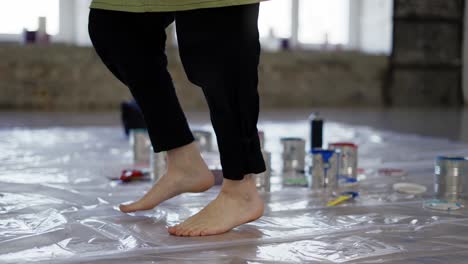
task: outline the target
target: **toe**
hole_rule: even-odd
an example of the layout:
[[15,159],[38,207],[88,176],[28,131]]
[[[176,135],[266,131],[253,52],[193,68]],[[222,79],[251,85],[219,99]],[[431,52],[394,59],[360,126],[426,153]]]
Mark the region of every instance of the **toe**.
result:
[[178,236],[182,236],[182,234],[185,229],[181,226],[177,226],[176,229],[175,235]]
[[189,226],[186,228],[185,229],[182,233],[182,236],[191,236],[191,232],[194,230],[194,226],[192,225],[190,226]]
[[191,222],[194,220],[190,218],[180,224],[176,226],[176,234],[179,236],[184,236],[184,235],[191,225],[192,226],[194,225]]
[[200,236],[210,236],[215,235],[222,234],[228,231],[219,230],[221,229],[211,228],[204,228],[206,229],[202,229],[200,233]]
[[188,237],[189,235],[189,233],[191,229],[187,228],[186,228],[181,232],[181,236],[184,237]]
[[136,207],[132,204],[134,203],[126,205],[125,204],[121,204],[119,207],[120,211],[126,213],[128,213],[134,211],[134,207]]
[[145,206],[139,201],[136,202],[128,204],[121,204],[120,206],[120,210],[125,213],[133,212],[137,211],[148,210],[153,208]]
[[196,223],[192,225],[191,224],[190,229],[188,233],[188,236],[200,236],[200,231],[206,227],[206,224],[204,223]]
[[168,227],[167,229],[169,233],[169,234],[174,235],[176,232],[176,227],[174,226],[170,226],[172,227]]
[[201,234],[201,228],[199,227],[195,227],[189,232],[189,236],[193,237],[198,236],[202,235]]

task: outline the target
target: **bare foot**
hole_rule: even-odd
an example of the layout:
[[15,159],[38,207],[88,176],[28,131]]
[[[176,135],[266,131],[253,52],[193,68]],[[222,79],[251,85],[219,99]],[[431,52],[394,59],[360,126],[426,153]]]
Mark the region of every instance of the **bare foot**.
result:
[[120,205],[120,210],[125,213],[151,209],[164,201],[182,193],[191,192],[203,192],[214,186],[214,177],[203,160],[195,143],[192,143],[182,147],[168,151],[167,156],[168,165],[166,174],[159,179],[156,183],[142,198],[135,202],[127,205]]
[[180,236],[204,236],[225,233],[238,226],[255,220],[263,216],[264,204],[257,191],[255,181],[252,175],[246,175],[244,179],[240,181],[235,181],[224,179],[222,188],[217,198],[210,203],[198,213],[189,218],[181,224],[169,228],[168,232],[173,235]]

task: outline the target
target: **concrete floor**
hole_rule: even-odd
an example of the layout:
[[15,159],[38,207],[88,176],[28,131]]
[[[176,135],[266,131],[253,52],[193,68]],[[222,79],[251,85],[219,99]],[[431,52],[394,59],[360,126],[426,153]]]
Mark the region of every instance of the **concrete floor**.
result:
[[[260,122],[285,121],[305,121],[311,112],[319,111],[325,120],[353,125],[366,126],[381,130],[444,138],[457,141],[468,142],[468,108],[460,109],[422,109],[412,108],[408,109],[398,108],[347,108],[343,109],[331,108],[322,108],[318,109],[282,110],[275,111],[267,110],[260,112]],[[68,112],[16,112],[2,111],[0,115],[0,128],[23,127],[37,127],[62,126],[66,127],[77,126],[120,126],[119,112],[82,112],[78,113]],[[187,117],[190,123],[195,125],[209,123],[208,113],[202,112],[188,112]]]

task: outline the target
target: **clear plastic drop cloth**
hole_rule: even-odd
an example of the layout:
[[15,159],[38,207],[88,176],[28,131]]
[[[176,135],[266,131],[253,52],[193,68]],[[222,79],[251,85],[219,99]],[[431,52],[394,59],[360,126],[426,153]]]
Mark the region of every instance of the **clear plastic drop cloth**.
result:
[[[325,142],[350,141],[359,145],[359,166],[362,170],[357,187],[360,195],[355,199],[334,207],[326,207],[330,194],[323,191],[313,191],[303,187],[281,187],[281,137],[290,136],[308,138],[307,122],[290,123],[262,123],[258,125],[266,134],[266,149],[272,153],[272,192],[261,194],[266,204],[264,216],[258,220],[241,226],[227,233],[216,236],[188,238],[169,236],[166,227],[179,223],[199,211],[218,194],[219,186],[200,194],[184,194],[169,200],[152,210],[127,214],[118,211],[118,204],[136,200],[151,186],[151,182],[120,183],[109,179],[118,177],[123,169],[133,168],[131,148],[118,127],[91,127],[34,129],[16,128],[0,130],[0,263],[79,263],[83,262],[108,263],[465,263],[468,256],[468,210],[464,207],[455,211],[435,211],[423,207],[423,202],[434,197],[433,178],[434,160],[437,155],[468,155],[468,145],[441,139],[377,131],[367,127],[356,127],[328,122],[325,127]],[[394,192],[392,185],[401,182],[416,183],[427,187],[427,192],[417,195]],[[379,173],[379,169],[398,169],[405,173],[390,175]],[[219,165],[210,153],[210,161]]]

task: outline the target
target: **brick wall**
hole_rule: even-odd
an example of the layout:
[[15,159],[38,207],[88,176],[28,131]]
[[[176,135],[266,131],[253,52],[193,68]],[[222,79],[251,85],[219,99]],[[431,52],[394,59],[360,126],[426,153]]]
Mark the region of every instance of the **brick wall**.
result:
[[[130,98],[127,89],[115,79],[102,64],[92,48],[87,48],[57,45],[49,46],[21,46],[0,44],[0,109],[76,110],[97,109],[109,109],[117,107],[121,101]],[[300,108],[320,106],[378,106],[382,104],[382,91],[388,65],[388,58],[384,56],[368,55],[352,52],[329,53],[306,51],[293,51],[295,52],[263,53],[259,69],[261,102],[262,108]],[[192,86],[186,79],[176,50],[170,49],[167,54],[171,63],[169,67],[181,102],[185,110],[206,110],[206,104],[199,88]]]

